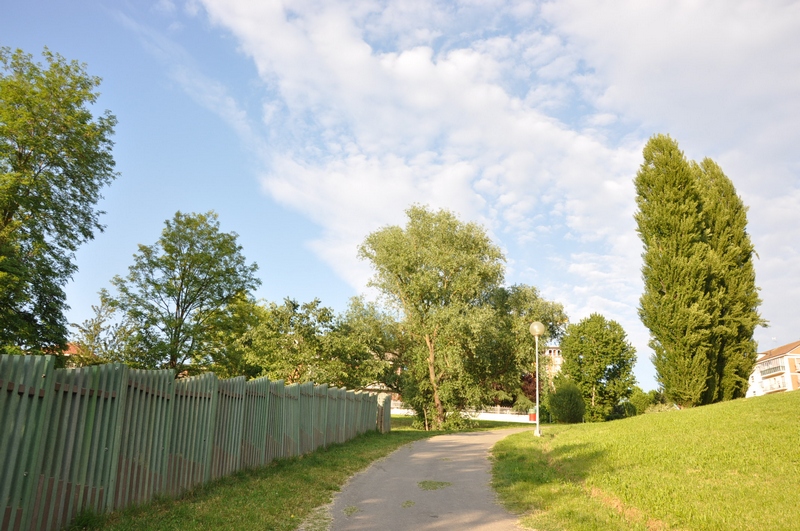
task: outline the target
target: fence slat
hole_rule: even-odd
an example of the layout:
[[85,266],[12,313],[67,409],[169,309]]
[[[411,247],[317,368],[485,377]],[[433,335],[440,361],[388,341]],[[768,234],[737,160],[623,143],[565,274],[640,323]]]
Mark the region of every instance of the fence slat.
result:
[[269,415],[270,383],[269,379],[263,377],[245,382],[245,402],[242,437],[241,468],[255,468],[267,464],[267,450],[269,434]]
[[211,479],[216,479],[237,471],[241,467],[242,433],[242,425],[245,406],[245,376],[219,381],[217,404],[216,421],[214,429],[214,444]]
[[166,491],[167,451],[169,447],[175,378],[173,370],[142,370],[130,369],[126,382],[127,396],[120,433],[121,444],[119,453],[114,464],[116,468],[116,489],[114,493],[113,509],[120,509],[130,505],[146,503],[155,495]]
[[313,406],[312,435],[313,440],[311,449],[316,450],[321,447],[325,447],[328,419],[327,409],[328,399],[327,384],[321,385],[315,385],[313,390],[314,398]]
[[168,462],[168,475],[167,494],[178,495],[185,490],[208,481],[211,476],[211,459],[213,448],[213,432],[218,394],[218,380],[215,374],[208,373],[175,381],[175,403],[173,416],[171,441]]

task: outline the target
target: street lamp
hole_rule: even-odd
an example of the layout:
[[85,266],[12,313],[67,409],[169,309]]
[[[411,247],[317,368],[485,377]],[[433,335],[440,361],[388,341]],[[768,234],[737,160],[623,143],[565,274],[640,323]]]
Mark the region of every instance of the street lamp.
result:
[[539,336],[545,333],[545,326],[540,322],[536,321],[531,324],[529,329],[531,334],[535,337],[536,363],[536,427],[535,434],[537,437],[541,436],[540,426],[539,403],[539,388],[540,384],[539,379],[539,363],[538,342]]

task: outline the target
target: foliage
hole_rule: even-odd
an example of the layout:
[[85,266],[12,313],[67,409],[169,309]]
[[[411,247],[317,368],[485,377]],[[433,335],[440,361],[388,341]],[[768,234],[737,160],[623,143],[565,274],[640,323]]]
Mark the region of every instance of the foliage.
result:
[[372,305],[359,298],[352,299],[345,315],[336,316],[331,308],[322,306],[318,299],[302,304],[287,298],[282,305],[271,303],[258,307],[257,323],[239,341],[247,344],[245,357],[250,364],[260,367],[262,374],[291,383],[311,381],[323,382],[342,387],[357,388],[376,382],[391,363],[385,361],[392,346],[392,322]]
[[536,287],[525,285],[514,285],[497,289],[494,296],[497,318],[503,320],[518,368],[522,374],[521,378],[515,381],[515,385],[506,389],[507,393],[516,397],[514,408],[523,411],[530,408],[530,404],[535,401],[537,385],[535,367],[536,362],[535,349],[535,340],[529,331],[530,324],[535,321],[543,322],[546,328],[545,333],[540,339],[539,373],[540,377],[539,388],[541,398],[547,390],[547,379],[549,358],[541,353],[548,341],[558,341],[563,334],[565,325],[568,319],[561,304],[543,299]]
[[757,311],[759,303],[752,260],[755,252],[746,229],[746,209],[730,181],[713,161],[706,159],[700,165],[686,160],[675,141],[667,136],[656,135],[644,147],[644,161],[635,179],[638,211],[635,215],[639,233],[645,248],[642,272],[645,286],[640,302],[639,315],[651,334],[651,346],[658,379],[668,398],[683,406],[699,405],[745,396],[748,377],[755,363],[756,349],[752,336],[756,326],[766,324]]
[[724,529],[733,531],[759,529],[790,529],[796,516],[794,501],[800,485],[796,467],[787,464],[786,457],[796,454],[796,439],[786,435],[796,431],[800,393],[780,393],[774,395],[731,401],[702,408],[688,409],[660,415],[644,415],[612,423],[548,427],[541,439],[525,433],[510,436],[494,445],[493,483],[503,503],[513,511],[526,514],[522,521],[525,526],[543,531],[576,530]]
[[378,289],[402,312],[401,331],[412,340],[402,360],[401,386],[404,401],[417,411],[418,416],[434,427],[443,425],[449,412],[487,403],[493,383],[516,373],[512,350],[487,300],[503,279],[503,256],[479,225],[459,221],[450,211],[432,212],[421,206],[413,206],[406,211],[408,218],[407,227],[389,226],[370,234],[359,249],[359,256],[370,261],[376,272],[370,284]]
[[653,404],[653,398],[651,394],[645,392],[638,386],[633,385],[633,390],[629,399],[630,402],[635,409],[635,413],[638,415],[644,414],[648,408]]
[[61,351],[66,345],[67,325],[64,313],[68,308],[63,287],[77,270],[73,255],[81,244],[93,238],[96,231],[103,231],[95,205],[101,198],[100,190],[115,178],[111,139],[117,119],[107,111],[95,119],[90,109],[97,102],[100,79],[87,74],[85,66],[44,49],[45,68],[19,49],[0,48],[0,350],[7,352],[50,353]]
[[556,377],[554,390],[547,395],[547,407],[552,416],[554,421],[560,423],[577,423],[582,422],[585,412],[585,402],[581,391],[574,382],[566,378]]
[[561,369],[561,374],[575,383],[581,391],[586,407],[586,421],[604,421],[611,417],[615,407],[630,396],[635,380],[632,372],[635,361],[635,348],[627,341],[625,332],[617,322],[606,320],[602,315],[595,313],[577,323],[569,325],[561,343],[562,355],[564,360]]
[[101,290],[99,304],[91,306],[95,316],[86,320],[81,324],[74,324],[70,325],[75,329],[70,340],[77,347],[77,352],[71,356],[70,361],[73,366],[86,366],[111,362],[124,362],[125,358],[124,352],[130,340],[132,333],[132,327],[120,322],[117,308],[113,305],[107,290]]
[[126,278],[117,276],[111,281],[120,293],[110,299],[113,306],[121,310],[132,332],[125,353],[128,363],[143,368],[173,368],[179,373],[183,371],[198,372],[220,358],[219,350],[227,342],[219,340],[221,331],[238,326],[236,308],[228,305],[241,302],[246,293],[261,283],[254,275],[258,265],[248,265],[236,241],[237,234],[220,232],[218,218],[214,212],[203,214],[184,214],[177,212],[172,220],[167,220],[160,239],[152,246],[140,245]]
[[242,292],[235,295],[229,303],[225,305],[218,311],[213,313],[207,326],[209,331],[208,340],[208,350],[211,361],[210,369],[221,378],[230,378],[242,375],[248,378],[255,378],[262,374],[262,368],[257,364],[252,363],[248,356],[250,345],[245,338],[249,332],[259,325],[260,307],[251,296]]
[[359,249],[360,257],[370,261],[376,273],[370,283],[382,292],[387,302],[401,316],[392,328],[394,351],[386,358],[392,369],[383,373],[388,386],[401,394],[405,403],[415,410],[421,425],[436,428],[443,426],[453,413],[494,403],[527,404],[522,380],[533,368],[535,356],[534,341],[528,330],[531,320],[541,320],[547,327],[546,336],[558,338],[566,318],[562,305],[542,299],[535,287],[523,285],[501,286],[504,270],[502,253],[489,239],[483,228],[473,223],[463,223],[450,211],[433,212],[422,206],[413,206],[406,211],[408,219],[405,227],[393,226],[383,228],[369,235]]
[[710,253],[711,274],[709,292],[715,300],[715,312],[712,316],[712,325],[710,333],[710,360],[713,368],[704,397],[706,403],[745,397],[749,385],[748,380],[755,366],[758,348],[753,338],[754,327],[767,324],[758,314],[758,307],[761,303],[755,281],[755,271],[753,261],[755,250],[747,230],[747,208],[737,194],[733,183],[711,159],[705,158],[700,165],[693,164],[698,179],[703,201],[703,210]]

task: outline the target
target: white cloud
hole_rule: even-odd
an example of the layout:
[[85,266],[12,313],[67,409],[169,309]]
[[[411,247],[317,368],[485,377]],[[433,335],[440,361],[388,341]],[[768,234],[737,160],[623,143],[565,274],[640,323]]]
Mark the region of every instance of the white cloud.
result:
[[[800,7],[795,3],[714,2],[710,3],[561,1],[548,3],[392,2],[251,2],[244,0],[203,0],[210,21],[233,33],[242,51],[252,58],[270,91],[262,105],[265,119],[280,125],[283,135],[269,154],[262,187],[272,198],[301,212],[322,227],[321,237],[309,245],[354,287],[363,288],[369,270],[356,260],[355,248],[368,233],[387,223],[403,223],[402,211],[413,202],[454,209],[464,218],[483,222],[510,254],[509,280],[537,284],[581,317],[598,310],[622,322],[645,360],[647,335],[636,317],[641,249],[632,218],[635,205],[632,183],[645,139],[654,132],[672,132],[693,159],[707,155],[717,158],[752,206],[753,236],[763,261],[757,266],[769,313],[786,312],[789,301],[775,291],[798,276],[797,261],[788,261],[798,237],[792,204],[775,199],[798,197],[796,144],[800,136],[800,47]],[[224,93],[212,90],[196,97],[213,107],[226,108]],[[248,122],[244,114],[231,125]]]

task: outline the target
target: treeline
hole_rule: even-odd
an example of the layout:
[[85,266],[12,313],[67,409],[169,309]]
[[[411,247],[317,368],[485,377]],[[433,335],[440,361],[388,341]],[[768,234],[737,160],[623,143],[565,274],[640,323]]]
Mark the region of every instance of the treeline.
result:
[[[461,223],[453,213],[414,206],[408,210],[409,226],[384,228],[368,236],[361,248],[362,256],[372,261],[377,273],[372,282],[386,294],[383,306],[355,296],[340,314],[316,300],[303,303],[288,298],[280,303],[255,300],[251,291],[259,285],[256,264],[248,264],[234,234],[221,232],[216,214],[178,214],[167,222],[157,243],[140,246],[127,275],[112,278],[112,290],[102,290],[92,318],[75,327],[72,342],[77,351],[69,360],[79,365],[117,361],[142,369],[171,368],[180,376],[212,371],[221,376],[266,376],[292,383],[315,381],[354,389],[377,385],[402,395],[404,401],[417,410],[421,425],[431,428],[461,422],[460,411],[501,402],[524,410],[533,405],[523,389],[523,379],[534,367],[534,340],[526,330],[531,320],[540,320],[548,324],[548,337],[558,338],[567,319],[561,305],[541,298],[535,287],[522,285],[502,286],[502,256],[479,225]],[[369,250],[385,244],[386,233],[406,235],[372,256]],[[482,256],[479,244],[493,251],[492,257]],[[390,289],[401,284],[404,291],[396,296]]]

